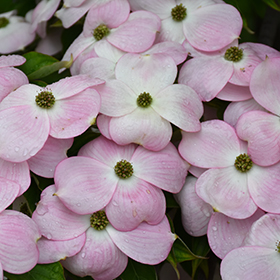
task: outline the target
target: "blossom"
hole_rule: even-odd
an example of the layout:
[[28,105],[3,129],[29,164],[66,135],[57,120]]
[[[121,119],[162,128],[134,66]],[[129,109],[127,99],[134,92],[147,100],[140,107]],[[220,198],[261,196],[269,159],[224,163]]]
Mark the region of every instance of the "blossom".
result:
[[[244,219],[249,217],[257,210],[257,206],[263,210],[269,212],[279,213],[280,211],[278,200],[275,198],[280,196],[279,187],[280,174],[279,173],[280,163],[266,167],[259,166],[250,156],[248,152],[246,143],[240,140],[235,131],[231,126],[224,122],[219,120],[206,121],[202,123],[201,131],[194,133],[182,132],[183,138],[178,147],[179,151],[183,158],[191,164],[199,167],[210,168],[201,175],[196,183],[196,192],[200,198],[211,205],[215,210],[235,219]],[[265,152],[261,156],[266,157]]]
[[156,53],[151,55],[126,54],[118,61],[115,71],[116,79],[107,81],[106,84],[98,87],[102,101],[100,111],[103,115],[99,116],[97,120],[97,124],[102,134],[121,145],[125,145],[129,143],[137,143],[148,149],[156,151],[163,149],[169,143],[172,133],[171,123],[186,131],[200,131],[200,125],[199,119],[203,113],[203,106],[196,92],[189,87],[184,85],[173,84],[177,74],[177,66],[172,58],[163,54]]
[[[67,258],[60,262],[71,272],[81,277],[89,275],[98,280],[115,278],[123,272],[127,264],[127,256],[139,262],[150,264],[157,264],[163,261],[167,256],[175,239],[175,235],[170,232],[170,227],[166,217],[156,225],[149,225],[143,221],[137,228],[131,231],[121,232],[115,229],[109,222],[103,210],[86,215],[80,215],[73,212],[64,206],[58,197],[53,195],[56,191],[55,185],[51,185],[42,192],[41,199],[36,209],[33,214],[32,218],[38,225],[43,236],[49,240],[43,239],[50,246],[42,246],[46,251],[39,251],[42,255],[41,259],[45,259],[49,257],[49,252],[52,251],[56,257],[61,255],[61,250],[55,251],[54,248],[59,246],[57,241],[60,241],[60,247],[65,246],[64,251],[70,251],[70,247],[75,242],[77,248],[82,247],[80,251],[73,256]],[[77,238],[72,242],[71,240]]]
[[88,48],[91,48],[93,44],[98,44],[100,41],[104,40],[121,50],[127,52],[143,52],[152,46],[155,39],[156,33],[160,28],[160,20],[155,14],[145,11],[141,11],[130,13],[130,8],[128,2],[123,0],[112,0],[100,6],[90,9],[86,17],[82,33],[75,39],[66,52],[62,60],[70,60],[71,54],[74,60]]
[[15,15],[15,11],[11,11],[1,14],[0,15],[0,36],[1,42],[0,49],[0,53],[6,54],[21,50],[35,39],[35,34],[32,30],[31,24],[26,21],[23,17],[17,16]]
[[279,92],[280,84],[279,74],[280,58],[270,58],[268,57],[256,67],[252,74],[250,85],[250,89],[253,97],[264,108],[269,112],[253,111],[245,113],[240,117],[236,125],[237,135],[243,140],[248,142],[248,151],[255,162],[260,165],[265,166],[271,165],[280,161],[280,128],[279,124],[280,106]]
[[12,210],[5,210],[0,213],[0,277],[3,277],[3,270],[15,274],[22,274],[29,271],[37,264],[39,253],[36,242],[41,236],[41,235],[37,226],[33,220],[27,216],[19,212]]
[[75,137],[85,131],[94,122],[100,107],[100,97],[98,92],[91,87],[103,83],[101,80],[93,79],[83,75],[73,77],[65,78],[44,88],[33,84],[27,84],[20,87],[8,95],[0,104],[0,129],[1,141],[0,156],[6,160],[16,162],[20,162],[28,159],[36,154],[43,146],[49,135],[55,138],[63,139]]
[[253,279],[257,280],[268,279],[279,279],[280,275],[279,260],[279,245],[280,223],[280,219],[279,215],[268,213],[256,221],[252,226],[242,247],[230,251],[223,259],[221,265],[221,275],[223,280],[240,279]]
[[165,41],[175,41],[181,43],[186,39],[195,48],[206,51],[212,51],[221,49],[230,43],[235,39],[238,38],[242,28],[242,20],[240,14],[233,6],[225,4],[218,4],[214,1],[205,0],[201,1],[179,0],[159,0],[153,1],[145,0],[141,1],[133,0],[129,0],[132,11],[141,10],[147,10],[156,14],[160,17],[162,26],[156,42]]
[[105,208],[106,214],[111,224],[118,230],[131,230],[137,227],[143,220],[151,224],[157,224],[163,219],[165,212],[165,198],[161,189],[174,193],[179,192],[183,185],[187,171],[188,165],[179,155],[176,149],[171,143],[164,149],[158,152],[149,151],[140,146],[134,144],[130,144],[125,146],[121,146],[101,136],[87,144],[81,149],[77,157],[71,157],[62,161],[57,167],[55,173],[54,178],[57,190],[55,195],[59,197],[66,207],[78,214],[90,214]]

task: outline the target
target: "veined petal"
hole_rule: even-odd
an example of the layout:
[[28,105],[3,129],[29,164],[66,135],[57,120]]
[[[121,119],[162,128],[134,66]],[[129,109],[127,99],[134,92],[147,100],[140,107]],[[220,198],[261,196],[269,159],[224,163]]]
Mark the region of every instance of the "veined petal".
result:
[[123,179],[119,180],[117,188],[112,198],[112,199],[106,207],[106,214],[111,225],[118,230],[123,231],[129,231],[137,228],[140,223],[144,221],[150,224],[159,224],[165,215],[166,206],[164,194],[161,190],[134,176],[127,179]]
[[236,125],[236,130],[239,137],[243,140],[248,142],[248,152],[253,162],[257,164],[262,166],[266,166],[274,164],[280,160],[280,134],[279,117],[266,112],[258,111],[249,111],[251,112],[244,113],[239,119]]
[[229,44],[235,39],[239,37],[242,27],[242,19],[238,10],[234,7],[230,5],[220,4],[211,5],[205,6],[192,12],[188,14],[186,19],[183,23],[183,28],[185,36],[192,46],[198,49],[206,51],[213,51],[218,50],[224,47]]
[[0,208],[0,213],[6,209],[10,204],[12,204],[15,199],[18,195],[20,189],[20,185],[19,184],[15,182],[2,177],[0,177],[0,199],[1,203]]
[[107,81],[105,85],[98,86],[98,91],[100,94],[102,102],[101,103],[100,113],[109,116],[113,117],[117,117],[122,116],[129,113],[133,111],[137,106],[136,99],[137,101],[137,96],[124,82],[117,80],[114,79]]
[[244,113],[251,111],[259,110],[262,111],[266,111],[263,107],[256,102],[253,98],[250,99],[245,101],[235,102],[231,102],[226,109],[224,113],[224,120],[232,126],[235,127],[238,120],[240,116]]
[[58,261],[63,260],[67,257],[70,257],[77,254],[81,249],[83,247],[86,240],[86,234],[84,233],[73,239],[65,240],[50,240],[46,238],[43,237],[39,239],[37,243],[39,251],[39,256],[38,263],[43,264],[49,263],[53,263]]
[[50,135],[55,138],[71,138],[77,136],[81,134],[85,131],[93,124],[94,124],[101,105],[101,101],[99,93],[95,89],[89,88],[74,96],[56,101],[54,107],[47,111],[50,121]]
[[100,210],[108,204],[113,195],[119,179],[116,174],[114,174],[113,168],[106,165],[94,159],[85,157],[77,156],[79,157],[71,157],[62,161],[56,168],[54,178],[57,190],[56,194],[66,207],[74,212],[82,215],[85,214],[90,214]]
[[0,133],[1,137],[0,142],[0,154],[1,158],[14,162],[21,162],[26,160],[35,155],[43,146],[48,137],[50,128],[49,120],[46,112],[42,110],[39,110],[30,105],[25,105],[23,106],[11,107],[0,112]]
[[255,203],[262,209],[267,212],[280,213],[280,208],[279,203],[277,203],[280,198],[280,192],[279,188],[280,180],[280,163],[279,163],[266,167],[262,167],[255,165],[253,167],[248,173],[248,186],[250,194]]
[[33,213],[32,218],[38,226],[42,235],[48,239],[57,240],[67,240],[72,239],[82,234],[89,228],[90,224],[90,215],[79,215],[71,211],[67,208],[64,205],[56,195],[55,196],[56,189],[54,185],[51,185],[44,189],[41,195],[41,199],[37,205],[36,209]]
[[161,150],[156,152],[147,150],[142,147],[138,147],[135,152],[131,160],[133,164],[135,172],[134,173],[135,176],[152,184],[159,188],[170,192],[175,193],[179,192],[183,186],[189,165],[180,157],[177,150],[172,143],[168,143],[168,144],[165,148]]
[[96,280],[102,280],[113,279],[120,275],[125,269],[127,265],[128,260],[126,255],[117,248],[114,243],[111,239],[107,232],[108,224],[106,230],[98,231],[92,228],[89,228],[86,233],[86,240],[85,244],[80,252],[74,256],[66,259],[66,260],[61,262],[63,266],[71,272],[78,276],[83,277],[88,275],[92,276]]
[[211,205],[205,202],[196,194],[195,190],[195,186],[197,178],[192,177],[188,176],[182,189],[178,194],[174,194],[176,199],[181,208],[182,218],[182,224],[187,233],[193,236],[202,236],[206,234],[208,225],[210,218],[213,213],[213,209]]
[[156,95],[159,91],[172,84],[173,84],[177,74],[177,67],[174,61],[171,57],[164,54],[154,54],[142,55],[129,53],[125,55],[119,60],[117,64],[115,73],[118,80],[120,80],[130,87],[134,92],[136,96],[144,92],[148,92],[152,97]]
[[209,222],[207,234],[209,245],[214,253],[221,259],[223,259],[227,253],[236,248],[240,247],[243,243],[244,239],[248,233],[253,223],[261,217],[265,213],[259,209],[250,217],[245,219],[235,219],[228,217],[221,213],[215,212],[212,216]]
[[151,47],[155,41],[156,33],[159,32],[161,26],[161,22],[158,16],[153,13],[146,11],[137,11],[130,13],[128,18],[125,22],[115,29],[111,30],[111,32],[108,36],[107,39],[111,44],[125,52],[141,52],[145,51]]
[[216,97],[222,100],[231,101],[242,101],[250,99],[252,99],[252,96],[250,90],[248,86],[240,86],[232,84],[230,82],[225,85],[225,86],[218,94]]
[[238,138],[233,127],[222,121],[218,120],[212,120],[201,123],[201,130],[198,132],[182,132],[183,137],[180,143],[178,148],[180,153],[183,158],[191,164],[199,167],[206,168],[213,168],[220,167],[233,166],[236,158],[240,153],[240,143]]
[[143,108],[137,107],[133,112],[125,116],[116,118],[112,118],[109,125],[109,132],[113,141],[120,145],[125,145],[131,143],[136,143],[141,145],[147,149],[151,150],[156,151],[163,149],[169,142],[171,138],[172,134],[172,128],[169,122],[164,119],[160,116],[151,108]]
[[257,66],[252,74],[250,84],[250,88],[252,95],[257,102],[266,109],[271,112],[275,114],[280,115],[280,103],[279,92],[280,82],[278,70],[280,66],[280,58],[267,58]]
[[1,227],[0,236],[0,260],[2,264],[3,270],[15,274],[22,274],[32,269],[37,263],[39,254],[36,242],[40,237],[41,235],[37,226],[33,220],[27,216],[19,212],[11,210],[6,210],[0,214],[0,229]]
[[167,120],[174,124],[180,128],[185,131],[194,132],[198,132],[201,128],[200,122],[199,120],[203,113],[203,106],[201,101],[199,97],[193,89],[185,85],[181,85],[175,84],[167,87],[156,94],[151,105],[154,110],[160,115]]
[[212,57],[197,57],[187,61],[183,66],[180,71],[178,82],[189,86],[195,90],[200,97],[202,101],[209,101],[213,99],[223,88],[227,83],[231,77],[233,73],[233,64],[224,60],[224,59],[218,56]]
[[258,56],[263,60],[267,59],[265,58],[267,57],[272,58],[276,57],[280,57],[280,55],[279,51],[267,45],[259,43],[246,42],[247,45],[251,47]]
[[140,224],[137,228],[131,231],[123,232],[118,231],[109,224],[106,229],[116,246],[129,257],[139,262],[146,264],[154,265],[159,263],[166,259],[176,238],[175,234],[171,233],[169,224],[168,220],[165,216],[164,218],[159,224],[155,225],[150,225],[144,222]]
[[92,158],[105,164],[113,169],[118,161],[124,159],[131,162],[131,158],[137,146],[134,144],[130,144],[125,146],[121,146],[112,141],[109,140],[102,136],[101,136],[91,141],[82,147],[79,151],[78,155]]
[[56,165],[61,161],[67,157],[66,153],[73,143],[74,138],[64,139],[57,139],[49,136],[47,140],[42,148],[35,156],[31,157],[28,161],[29,166],[31,171],[40,176],[47,178],[53,178]]
[[279,253],[274,250],[270,248],[266,248],[255,246],[250,247],[243,247],[235,249],[228,253],[223,260],[221,264],[221,273],[222,279],[226,280],[239,279],[253,279],[257,280],[268,279],[278,279],[280,274],[279,257]]
[[199,197],[200,197],[206,202],[210,204],[215,210],[224,214],[232,218],[240,219],[244,219],[250,217],[257,209],[257,207],[250,196],[248,189],[247,182],[247,175],[240,172],[236,170],[234,166],[224,168],[216,169],[210,169],[204,172],[198,179],[196,186],[196,191]]

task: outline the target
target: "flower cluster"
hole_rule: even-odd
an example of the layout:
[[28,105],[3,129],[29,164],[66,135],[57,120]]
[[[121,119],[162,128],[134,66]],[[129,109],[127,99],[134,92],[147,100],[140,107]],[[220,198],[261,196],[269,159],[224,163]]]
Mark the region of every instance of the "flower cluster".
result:
[[[0,139],[0,279],[4,272],[18,274],[30,271],[34,266],[59,262],[66,270],[79,277],[90,276],[96,280],[111,280],[120,276],[127,269],[129,258],[144,265],[156,265],[168,259],[176,269],[177,259],[175,241],[178,237],[167,211],[167,197],[180,205],[183,229],[191,236],[206,236],[210,247],[221,260],[221,275],[223,279],[279,279],[280,275],[277,260],[280,249],[280,190],[280,136],[279,121],[280,53],[264,44],[239,42],[242,26],[242,19],[237,9],[221,0],[141,0],[42,0],[23,17],[15,15],[15,10],[0,14],[0,35],[3,39],[0,49]],[[206,105],[216,100],[228,101],[223,120],[211,115]],[[60,41],[61,33],[76,26],[80,27],[80,32],[66,48]],[[15,210],[17,202],[24,197],[29,204],[26,215]],[[34,204],[30,204],[30,193],[34,193],[34,183],[41,189]],[[33,47],[34,43],[36,51],[21,55],[12,53]],[[189,253],[193,259],[202,257]],[[49,55],[58,55],[60,61]]]

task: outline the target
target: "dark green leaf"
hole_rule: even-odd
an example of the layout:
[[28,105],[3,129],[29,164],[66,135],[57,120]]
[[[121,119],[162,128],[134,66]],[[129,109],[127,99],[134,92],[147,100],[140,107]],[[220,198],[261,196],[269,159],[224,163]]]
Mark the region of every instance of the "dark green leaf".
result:
[[57,71],[62,68],[68,68],[70,67],[72,63],[72,59],[69,61],[60,61],[55,58],[51,56],[35,52],[30,52],[23,55],[26,59],[26,62],[22,65],[18,67],[21,70],[26,74],[29,80],[40,79],[49,75]]
[[120,276],[122,280],[157,280],[157,275],[154,266],[142,264],[137,262],[130,259],[129,259],[127,267],[125,271]]
[[278,11],[280,11],[280,7],[279,3],[275,3],[277,2],[273,0],[263,0],[267,5],[274,9]]
[[65,280],[63,269],[62,265],[58,262],[50,264],[38,264],[30,271],[26,273],[18,275],[16,275],[5,272],[5,276],[9,278],[11,280]]

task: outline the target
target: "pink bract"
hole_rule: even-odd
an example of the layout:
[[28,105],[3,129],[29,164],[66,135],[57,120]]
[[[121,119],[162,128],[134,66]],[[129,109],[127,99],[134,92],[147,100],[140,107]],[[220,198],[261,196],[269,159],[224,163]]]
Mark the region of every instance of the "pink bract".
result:
[[[165,213],[165,199],[161,189],[174,193],[179,192],[183,185],[187,172],[188,164],[181,159],[176,149],[171,143],[164,149],[158,152],[153,152],[133,144],[121,146],[101,136],[82,147],[77,157],[69,158],[63,161],[57,166],[54,177],[57,190],[56,194],[67,207],[78,214],[90,214],[105,208],[106,214],[111,224],[119,230],[131,230],[136,228],[143,220],[151,224],[156,224],[161,221]],[[115,172],[116,164],[124,160],[132,164],[133,171],[129,173],[130,177],[124,179],[119,177]]]
[[[31,84],[24,85],[11,93],[0,103],[0,131],[1,137],[0,141],[1,145],[0,152],[0,156],[6,160],[14,162],[21,162],[28,159],[36,154],[43,146],[49,135],[55,138],[63,139],[75,137],[85,131],[88,127],[94,123],[100,107],[100,98],[99,93],[92,87],[105,82],[98,79],[93,79],[85,75],[81,75],[62,79],[44,88]],[[50,98],[53,103],[45,103],[45,98]]]

